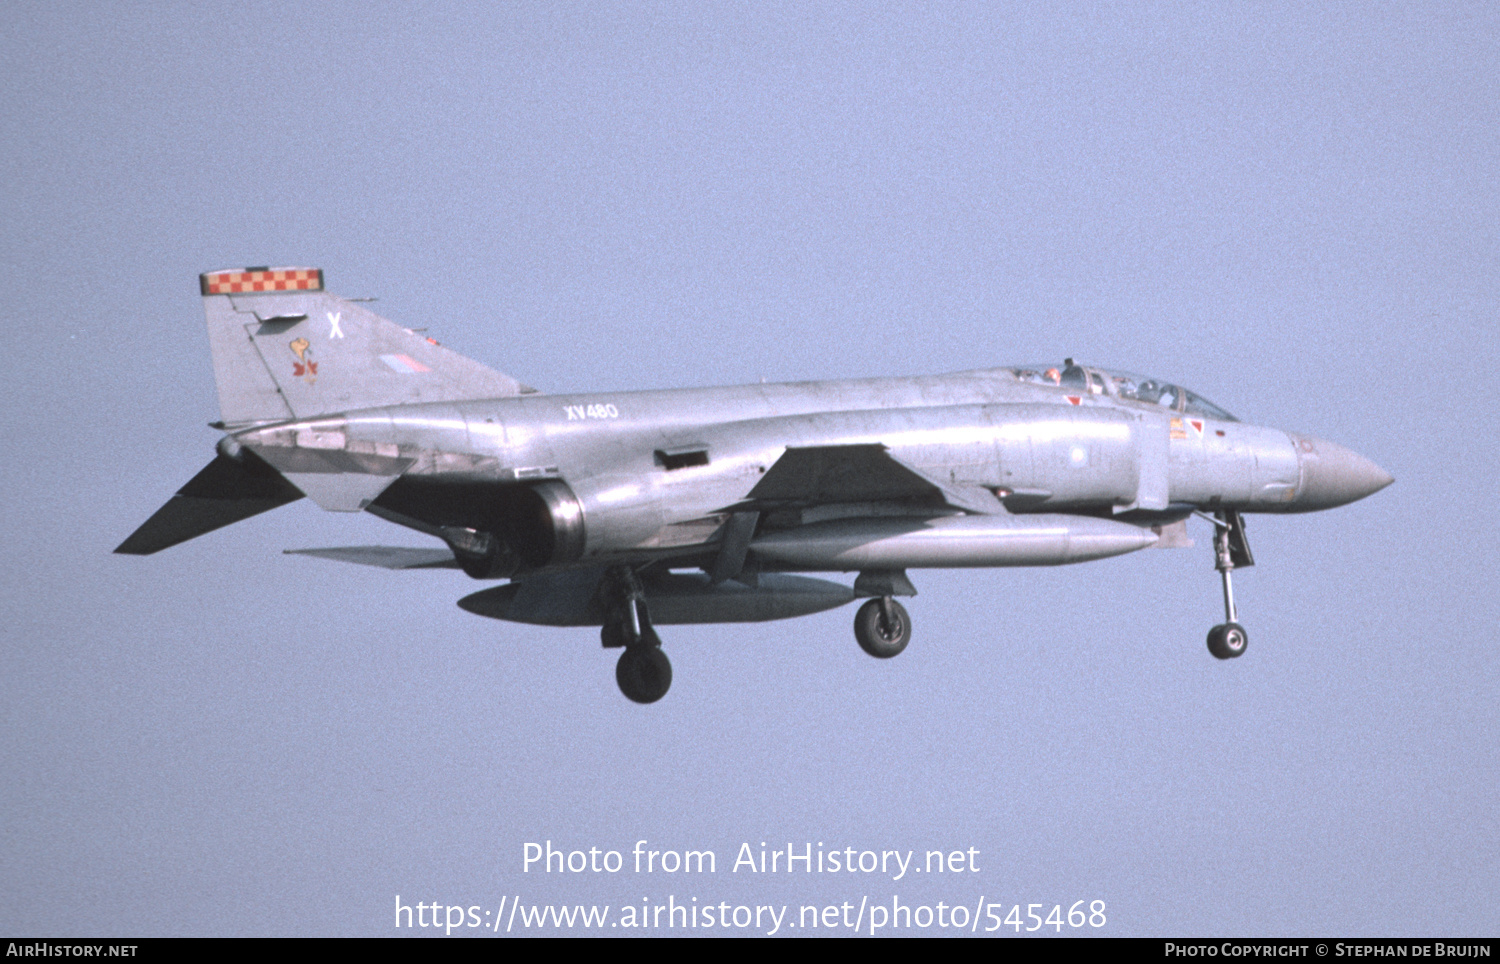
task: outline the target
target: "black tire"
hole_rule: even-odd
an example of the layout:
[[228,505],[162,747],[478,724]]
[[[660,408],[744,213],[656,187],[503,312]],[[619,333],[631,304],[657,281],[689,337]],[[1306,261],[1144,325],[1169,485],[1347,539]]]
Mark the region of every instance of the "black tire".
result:
[[1240,657],[1245,651],[1248,644],[1248,636],[1244,628],[1235,622],[1216,626],[1208,633],[1207,644],[1210,653],[1218,659],[1225,660]]
[[669,689],[672,679],[672,670],[670,662],[662,650],[654,646],[630,646],[625,649],[617,664],[616,675],[619,688],[626,697],[636,703],[649,704],[660,700]]
[[892,599],[889,604],[893,618],[893,624],[888,625],[880,599],[871,599],[861,606],[856,615],[854,625],[856,638],[860,646],[867,654],[880,659],[889,659],[901,653],[910,642],[912,625],[909,615],[901,604]]

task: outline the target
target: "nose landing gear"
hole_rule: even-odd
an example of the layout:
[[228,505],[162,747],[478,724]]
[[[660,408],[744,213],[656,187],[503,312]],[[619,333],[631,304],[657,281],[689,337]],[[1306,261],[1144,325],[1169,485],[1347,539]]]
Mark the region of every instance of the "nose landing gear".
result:
[[1248,639],[1246,631],[1238,623],[1230,622],[1212,627],[1207,638],[1207,646],[1212,655],[1219,659],[1230,659],[1242,655],[1247,645]]
[[1211,520],[1215,526],[1214,542],[1216,562],[1215,568],[1221,573],[1226,616],[1226,622],[1212,628],[1207,637],[1207,646],[1211,654],[1221,660],[1236,658],[1245,652],[1248,642],[1248,633],[1238,622],[1232,587],[1231,574],[1234,569],[1253,566],[1254,562],[1245,536],[1244,523],[1240,513],[1233,511],[1217,512]]

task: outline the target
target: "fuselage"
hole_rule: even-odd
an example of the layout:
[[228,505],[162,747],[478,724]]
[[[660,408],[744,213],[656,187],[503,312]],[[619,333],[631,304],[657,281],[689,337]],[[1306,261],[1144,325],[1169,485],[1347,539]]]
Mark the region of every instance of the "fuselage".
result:
[[[1180,389],[1158,395],[1155,382],[1074,365],[1039,381],[1032,370],[1004,368],[932,376],[573,395],[546,395],[380,407],[255,429],[237,436],[237,442],[285,456],[287,447],[409,461],[399,479],[378,501],[431,526],[488,527],[485,492],[550,480],[562,481],[577,499],[585,541],[579,561],[628,552],[687,550],[716,540],[727,514],[790,447],[882,444],[892,457],[943,484],[989,490],[1012,512],[1094,514],[1143,519],[1188,508],[1250,512],[1307,512],[1353,501],[1389,483],[1390,477],[1369,461],[1332,443],[1245,423]],[[1153,387],[1148,401],[1136,382]]]

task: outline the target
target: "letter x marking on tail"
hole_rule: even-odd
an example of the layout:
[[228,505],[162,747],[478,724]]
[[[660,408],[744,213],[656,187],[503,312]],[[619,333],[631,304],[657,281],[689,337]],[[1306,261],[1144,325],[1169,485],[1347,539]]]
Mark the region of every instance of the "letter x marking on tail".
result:
[[341,339],[345,337],[340,327],[341,321],[341,313],[327,312],[326,315],[331,327],[329,335],[330,340],[336,338]]

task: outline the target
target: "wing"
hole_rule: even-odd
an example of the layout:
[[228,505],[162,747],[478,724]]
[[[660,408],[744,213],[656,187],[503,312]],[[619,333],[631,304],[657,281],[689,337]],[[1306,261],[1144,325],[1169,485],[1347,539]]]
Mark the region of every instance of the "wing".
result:
[[[788,447],[741,502],[724,510],[730,514],[719,549],[709,571],[714,584],[739,577],[746,563],[748,552],[757,532],[765,532],[764,518],[772,528],[795,527],[827,519],[881,516],[908,516],[927,517],[954,514],[954,510],[973,515],[1007,515],[1007,510],[992,492],[977,485],[939,481],[891,456],[884,445],[875,443],[830,446]],[[901,584],[909,590],[910,585],[902,575]]]
[[745,502],[733,508],[737,511],[769,510],[790,507],[805,508],[819,505],[897,503],[931,507],[937,510],[951,508],[974,514],[1002,514],[1006,510],[992,492],[977,485],[938,481],[891,456],[881,443],[829,446],[789,447],[748,494]]

